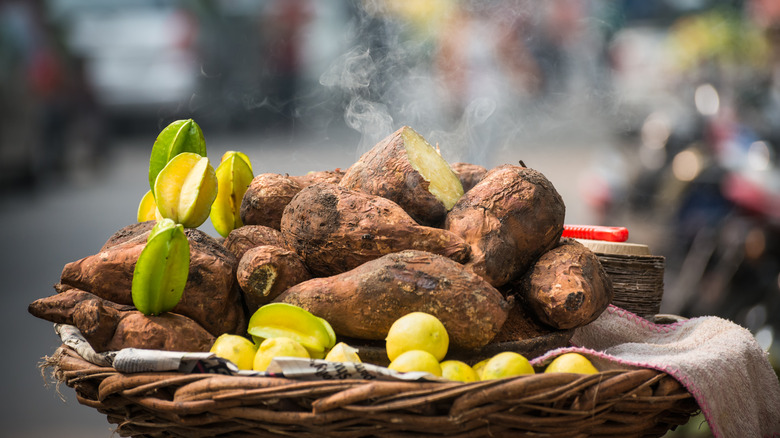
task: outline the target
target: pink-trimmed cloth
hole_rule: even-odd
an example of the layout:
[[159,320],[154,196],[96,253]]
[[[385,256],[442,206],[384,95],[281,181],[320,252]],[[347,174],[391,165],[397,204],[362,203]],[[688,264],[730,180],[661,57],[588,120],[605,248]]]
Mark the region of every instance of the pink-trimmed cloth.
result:
[[694,397],[702,411],[715,437],[780,437],[780,383],[769,362],[766,354],[749,331],[730,321],[713,316],[701,317],[664,325],[655,324],[621,308],[610,306],[595,322],[576,330],[571,342],[575,346],[553,350],[532,361],[533,366],[542,365],[564,352],[575,351],[589,356],[599,369],[612,368],[622,365],[643,367],[664,371],[681,382]]

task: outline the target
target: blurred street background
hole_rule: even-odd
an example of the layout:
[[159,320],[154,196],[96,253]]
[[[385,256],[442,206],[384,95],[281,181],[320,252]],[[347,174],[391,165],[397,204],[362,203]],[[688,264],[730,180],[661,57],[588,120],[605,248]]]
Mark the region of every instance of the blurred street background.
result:
[[[212,164],[227,150],[241,150],[251,158],[255,174],[268,172],[296,174],[349,166],[363,152],[400,126],[409,125],[438,147],[449,162],[466,161],[489,167],[521,161],[547,175],[565,199],[567,223],[628,226],[631,242],[648,244],[653,254],[666,256],[665,293],[661,311],[684,316],[719,315],[750,329],[777,365],[780,352],[780,185],[777,152],[780,141],[780,2],[773,0],[547,0],[429,0],[222,0],[0,0],[0,243],[0,278],[5,299],[0,322],[6,345],[0,370],[4,395],[0,401],[3,437],[110,437],[112,428],[103,415],[78,404],[71,388],[45,386],[37,363],[60,345],[51,325],[27,314],[27,303],[51,294],[64,264],[95,253],[113,232],[135,221],[138,203],[148,188],[148,155],[159,131],[175,119],[192,118],[203,128]],[[696,419],[684,436],[707,434]],[[216,236],[208,221],[201,229]]]

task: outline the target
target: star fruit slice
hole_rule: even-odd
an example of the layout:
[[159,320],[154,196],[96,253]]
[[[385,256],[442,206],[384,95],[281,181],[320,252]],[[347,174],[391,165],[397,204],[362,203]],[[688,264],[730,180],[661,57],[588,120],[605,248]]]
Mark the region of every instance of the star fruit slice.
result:
[[182,225],[174,223],[171,219],[163,219],[157,223],[148,236],[147,242],[136,263],[133,274],[131,294],[133,303],[137,309],[146,315],[157,315],[172,310],[180,301],[188,278],[190,258],[189,242],[183,230]]
[[154,192],[158,209],[162,217],[171,219],[187,228],[196,228],[205,222],[210,213],[211,207],[217,195],[218,185],[216,174],[208,159],[197,154],[188,152],[184,152],[173,158],[158,175],[154,185]]
[[253,178],[252,168],[247,155],[234,151],[229,151],[222,157],[222,161],[215,171],[218,183],[218,192],[211,209],[210,217],[216,231],[225,238],[234,229],[241,227],[243,223],[240,216],[240,209],[243,198]]
[[285,337],[293,339],[301,344],[309,353],[312,358],[324,358],[327,351],[335,345],[335,334],[327,321],[314,315],[300,307],[285,303],[270,303],[259,308],[250,319],[247,331],[255,340],[258,344],[269,338]]
[[191,152],[205,157],[207,154],[205,140],[202,132],[198,124],[191,119],[174,121],[161,131],[156,140],[152,148],[149,165],[149,173],[148,175],[150,187],[153,191],[157,176],[171,159],[184,152]]

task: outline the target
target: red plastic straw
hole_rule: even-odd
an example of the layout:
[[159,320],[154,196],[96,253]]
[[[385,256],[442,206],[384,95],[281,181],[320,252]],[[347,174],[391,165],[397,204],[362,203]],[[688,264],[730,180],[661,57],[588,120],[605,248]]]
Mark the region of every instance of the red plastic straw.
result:
[[627,228],[623,227],[593,226],[585,225],[564,225],[563,237],[567,237],[592,240],[601,240],[615,242],[625,242],[628,238],[628,232]]

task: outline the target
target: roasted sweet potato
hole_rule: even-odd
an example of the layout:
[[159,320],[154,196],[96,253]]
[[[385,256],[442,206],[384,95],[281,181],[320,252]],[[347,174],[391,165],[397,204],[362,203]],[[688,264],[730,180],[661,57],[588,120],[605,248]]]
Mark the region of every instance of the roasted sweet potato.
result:
[[468,259],[469,247],[461,238],[445,230],[420,225],[395,203],[387,199],[325,183],[319,183],[302,190],[285,209],[281,224],[281,231],[288,246],[300,254],[314,276],[329,276],[346,271],[389,253],[410,249],[426,251],[446,256],[458,262],[463,262]]
[[392,323],[401,316],[414,311],[427,312],[439,318],[447,329],[451,343],[455,348],[470,349],[486,345],[499,331],[507,316],[507,303],[501,294],[480,277],[456,262],[444,257],[422,251],[409,250],[389,254],[338,275],[308,280],[290,288],[274,300],[299,306],[328,321],[338,335],[371,340],[384,339]]
[[286,246],[283,236],[279,230],[260,225],[245,225],[230,232],[222,244],[227,249],[235,255],[236,259],[240,261],[246,251],[252,248],[264,245],[272,245],[282,247]]
[[459,179],[450,166],[426,140],[412,129],[405,126],[384,139],[363,155],[346,172],[340,184],[343,187],[390,199],[399,205],[415,220],[421,224],[431,226],[440,225],[448,211],[463,194],[463,189]]
[[515,342],[552,334],[563,331],[538,321],[532,309],[530,309],[521,296],[508,295],[507,300],[510,305],[507,318],[500,331],[493,340],[495,342]]
[[461,182],[464,192],[466,192],[472,188],[484,177],[487,172],[486,168],[482,166],[474,164],[462,162],[451,163],[452,168]]
[[301,176],[291,176],[289,177],[299,184],[301,188],[304,188],[314,184],[324,182],[334,184],[339,184],[345,173],[342,169],[338,168],[337,169],[324,171],[313,171]]
[[248,249],[238,263],[237,280],[244,294],[244,298],[250,314],[254,313],[259,307],[270,302],[289,287],[311,278],[310,274],[301,257],[293,251],[272,245],[265,245]]
[[[246,326],[246,317],[240,293],[235,280],[235,275],[238,262],[235,256],[211,237],[198,229],[187,229],[186,233],[190,243],[190,271],[182,299],[172,311],[192,318],[215,336],[225,333],[243,333]],[[132,305],[132,280],[135,264],[146,243],[148,231],[118,244],[114,245],[99,253],[65,265],[60,280],[62,284],[90,292],[104,299],[121,304]]]
[[562,235],[565,212],[564,202],[550,181],[539,172],[528,168],[512,165],[502,165],[489,171],[482,180],[462,197],[447,215],[444,228],[463,238],[471,246],[471,258],[466,264],[493,285],[499,287],[524,274],[541,255],[555,246]]
[[264,173],[254,177],[243,198],[240,209],[241,219],[244,225],[262,225],[276,229],[280,228],[281,217],[285,207],[296,194],[302,189],[301,185],[287,175]]
[[78,289],[71,289],[65,292],[35,301],[28,306],[28,311],[35,316],[52,322],[73,325],[77,327],[96,352],[115,351],[125,348],[138,348],[174,351],[208,351],[214,341],[215,337],[190,318],[169,312],[156,316],[145,316],[131,306],[118,304],[102,299],[95,295]]
[[115,232],[103,245],[100,250],[101,252],[113,246],[123,243],[140,235],[148,233],[153,228],[157,221],[152,220],[128,225]]
[[562,239],[560,245],[542,255],[523,279],[522,296],[539,320],[553,327],[564,329],[579,327],[595,320],[610,304],[614,295],[611,281],[596,255],[582,244],[572,239]]

